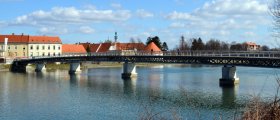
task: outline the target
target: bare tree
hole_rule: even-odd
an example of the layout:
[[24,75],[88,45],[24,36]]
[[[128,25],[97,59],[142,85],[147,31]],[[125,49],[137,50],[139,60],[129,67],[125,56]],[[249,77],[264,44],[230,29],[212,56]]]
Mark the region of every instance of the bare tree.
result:
[[270,12],[273,18],[274,30],[275,33],[276,31],[276,35],[279,35],[280,31],[280,0],[273,0],[273,2],[270,7]]

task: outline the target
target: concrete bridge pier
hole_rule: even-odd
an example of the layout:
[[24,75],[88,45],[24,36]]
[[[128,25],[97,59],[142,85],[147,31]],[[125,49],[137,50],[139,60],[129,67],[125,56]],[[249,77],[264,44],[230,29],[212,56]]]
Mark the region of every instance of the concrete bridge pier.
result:
[[43,63],[37,63],[36,65],[35,72],[43,72],[41,71],[46,70],[45,64]]
[[74,63],[70,63],[70,67],[69,74],[74,74],[80,72],[81,72],[80,63],[78,62],[72,62]]
[[220,86],[234,86],[234,85],[239,83],[239,79],[236,74],[236,67],[234,66],[229,66],[225,65],[222,69],[222,78],[220,80]]
[[124,79],[133,77],[137,76],[136,70],[136,66],[135,63],[131,63],[125,62],[123,65],[123,69],[122,78],[124,78]]

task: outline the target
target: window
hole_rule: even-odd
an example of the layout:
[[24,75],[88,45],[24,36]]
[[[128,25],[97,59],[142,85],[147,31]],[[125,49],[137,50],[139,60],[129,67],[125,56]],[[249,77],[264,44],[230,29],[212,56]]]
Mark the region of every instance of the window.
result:
[[25,50],[25,47],[22,49]]
[[55,44],[53,47],[53,50],[55,50]]
[[45,53],[43,51],[42,56],[45,56]]
[[55,52],[54,54],[53,52],[53,56],[56,56]]
[[15,44],[15,49],[17,49],[17,46]]
[[37,45],[36,49],[39,50],[39,45]]
[[23,56],[26,56],[25,53],[26,52],[23,52]]
[[31,52],[30,56],[32,57],[33,56],[33,52]]
[[48,52],[48,56],[50,56],[50,52]]
[[45,46],[43,44],[42,49],[43,50],[45,50]]
[[31,44],[30,49],[33,50],[33,45],[32,46]]
[[10,46],[8,46],[9,51],[10,50]]
[[60,50],[60,46],[58,46],[58,50]]
[[60,53],[58,53],[58,56],[60,56]]
[[48,50],[50,50],[50,45],[48,45]]

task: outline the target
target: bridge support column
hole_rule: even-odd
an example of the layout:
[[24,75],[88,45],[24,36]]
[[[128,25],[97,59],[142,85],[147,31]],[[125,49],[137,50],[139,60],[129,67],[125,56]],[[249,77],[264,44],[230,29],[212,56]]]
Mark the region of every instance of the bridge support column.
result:
[[70,67],[69,74],[74,74],[81,71],[80,67],[80,63],[78,62],[74,62],[76,63],[70,63]]
[[36,64],[35,72],[43,72],[41,71],[46,70],[45,64],[43,63],[40,63]]
[[234,66],[227,66],[225,65],[222,69],[222,78],[220,80],[220,86],[234,86],[234,85],[239,83],[239,79],[236,74],[236,67]]
[[129,78],[137,76],[136,69],[136,65],[133,63],[129,63],[125,62],[123,65],[123,69],[122,78]]

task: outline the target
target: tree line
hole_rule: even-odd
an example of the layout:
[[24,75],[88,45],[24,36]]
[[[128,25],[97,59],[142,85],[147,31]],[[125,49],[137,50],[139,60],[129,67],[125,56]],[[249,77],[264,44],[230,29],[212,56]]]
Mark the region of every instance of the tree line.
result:
[[[185,51],[186,50],[212,50],[221,51],[219,50],[226,51],[230,51],[228,50],[235,51],[246,51],[248,46],[247,45],[244,41],[244,43],[240,43],[232,42],[231,44],[221,41],[217,39],[210,39],[209,41],[205,42],[200,38],[192,38],[188,40],[186,40],[184,36],[181,36],[179,41],[179,45],[176,46],[175,50]],[[264,45],[262,46],[260,46],[259,50],[266,51],[271,50],[268,46]]]

